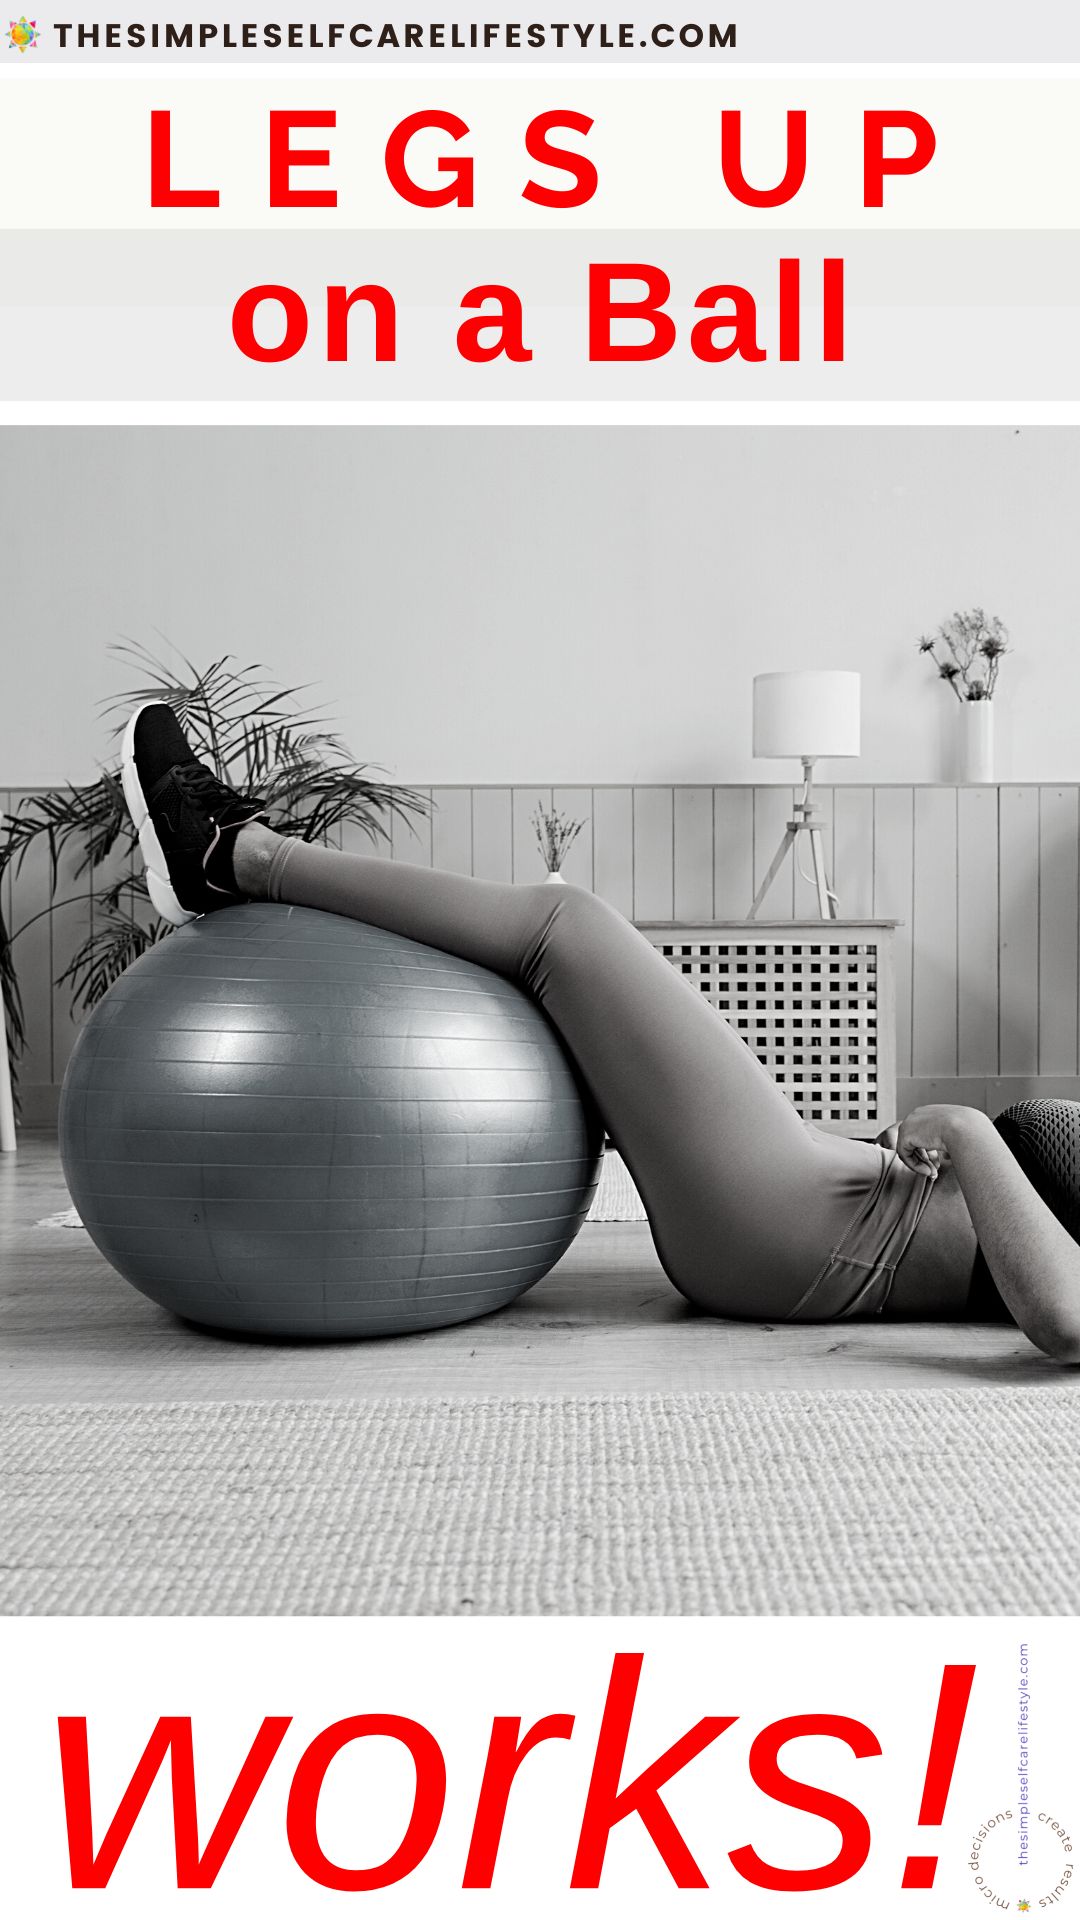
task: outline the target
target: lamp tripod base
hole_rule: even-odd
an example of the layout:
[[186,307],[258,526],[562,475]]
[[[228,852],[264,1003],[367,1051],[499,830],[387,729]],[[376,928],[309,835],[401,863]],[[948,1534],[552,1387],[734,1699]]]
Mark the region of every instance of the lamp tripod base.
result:
[[799,867],[799,842],[805,838],[809,839],[820,916],[824,920],[835,920],[838,916],[838,900],[829,884],[825,860],[822,823],[812,797],[813,760],[803,760],[804,784],[801,800],[794,807],[795,818],[788,822],[783,839],[756,894],[748,915],[749,920],[755,919],[773,883],[790,854]]

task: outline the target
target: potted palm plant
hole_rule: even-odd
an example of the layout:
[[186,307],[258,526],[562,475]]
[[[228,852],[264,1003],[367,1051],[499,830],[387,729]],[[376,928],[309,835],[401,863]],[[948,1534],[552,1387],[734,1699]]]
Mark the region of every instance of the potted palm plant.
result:
[[[372,778],[373,768],[354,761],[326,715],[301,703],[307,689],[280,687],[259,664],[244,665],[228,654],[201,668],[179,654],[172,665],[138,643],[122,642],[110,650],[140,675],[140,684],[102,703],[117,738],[132,708],[148,700],[164,700],[174,707],[199,755],[225,780],[263,795],[276,832],[331,845],[345,827],[358,828],[373,844],[387,840],[393,816],[406,820],[429,810],[425,795]],[[171,930],[152,910],[139,861],[129,859],[138,843],[124,804],[118,762],[105,766],[93,782],[29,796],[0,823],[0,891],[8,869],[16,876],[31,846],[44,841],[49,855],[50,901],[44,914],[63,913],[74,901],[56,898],[61,857],[73,848],[75,876],[86,884],[73,900],[92,900],[91,930],[55,983],[68,991],[75,1015],[91,1010],[128,965]],[[18,942],[25,925],[6,926],[0,914],[0,974],[13,1078],[26,1040],[18,976]]]

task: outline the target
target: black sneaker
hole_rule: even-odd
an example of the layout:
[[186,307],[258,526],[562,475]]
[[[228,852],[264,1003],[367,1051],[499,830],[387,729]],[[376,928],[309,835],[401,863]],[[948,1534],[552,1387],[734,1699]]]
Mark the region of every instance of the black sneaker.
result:
[[237,888],[232,871],[232,838],[240,825],[268,818],[259,801],[222,783],[195,755],[172,708],[159,701],[141,706],[129,720],[122,744],[122,782],[125,799],[139,838],[151,901],[159,914],[175,926],[245,899]]

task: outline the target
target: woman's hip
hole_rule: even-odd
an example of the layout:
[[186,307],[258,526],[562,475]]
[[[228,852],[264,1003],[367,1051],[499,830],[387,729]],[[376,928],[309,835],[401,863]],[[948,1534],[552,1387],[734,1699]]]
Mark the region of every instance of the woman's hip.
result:
[[671,1182],[655,1206],[644,1196],[661,1262],[675,1287],[702,1310],[727,1318],[821,1321],[880,1313],[886,1306],[897,1267],[918,1224],[929,1182],[912,1173],[887,1148],[807,1129],[803,1152],[787,1156],[785,1165],[760,1168],[757,1178],[730,1184],[721,1165],[694,1167],[691,1178]]

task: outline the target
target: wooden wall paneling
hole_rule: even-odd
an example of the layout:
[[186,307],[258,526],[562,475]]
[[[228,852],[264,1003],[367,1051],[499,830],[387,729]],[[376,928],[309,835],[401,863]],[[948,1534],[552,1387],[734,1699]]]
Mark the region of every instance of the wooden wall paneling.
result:
[[953,788],[919,788],[914,796],[913,899],[912,1071],[914,1075],[957,1075],[957,790]]
[[384,819],[384,824],[388,829],[388,837],[377,836],[373,838],[368,836],[359,825],[349,822],[343,823],[338,836],[340,849],[347,852],[375,858],[388,859],[393,858],[392,833],[392,824]]
[[[1080,1080],[1080,788],[1063,784],[993,788],[837,787],[821,796],[832,822],[831,869],[842,916],[896,918],[898,1075],[911,1086],[985,1087],[988,1103]],[[355,828],[340,836],[349,850],[508,880],[542,874],[529,817],[538,798],[587,823],[564,869],[569,880],[594,889],[630,917],[685,920],[746,917],[757,881],[778,844],[793,801],[789,787],[628,787],[556,788],[443,788],[432,791],[433,811],[414,837],[405,823],[394,822],[391,844],[373,844]],[[36,923],[15,946],[31,1043],[21,1074],[24,1089],[53,1087],[61,1080],[75,1031],[66,996],[53,983],[88,928],[88,902]],[[6,882],[4,905],[9,925],[18,928],[48,903],[48,852],[38,847],[18,880]],[[814,911],[814,894],[788,863],[763,909],[764,919]],[[0,790],[0,807],[12,811],[24,796]],[[60,895],[85,887],[65,870]],[[28,1111],[46,1118],[50,1102],[32,1098]]]
[[994,1105],[992,1092],[995,1082],[982,1076],[960,1077],[902,1079],[898,1081],[898,1118],[903,1118],[918,1106],[943,1103],[963,1105],[994,1114],[1000,1111],[1006,1101],[998,1099]]
[[[753,894],[757,891],[781,842],[788,821],[792,816],[793,792],[791,788],[762,786],[754,788],[753,865]],[[759,911],[759,919],[766,920],[794,918],[795,877],[794,862],[789,854],[773,883]],[[752,902],[748,898],[742,914],[747,913]]]
[[714,889],[714,915],[717,919],[746,917],[754,894],[754,793],[752,788],[719,786],[713,789]]
[[674,862],[674,917],[681,921],[709,920],[714,917],[714,789],[707,787],[677,787],[674,792],[673,852]]
[[460,787],[432,789],[432,862],[441,870],[472,874],[472,789]]
[[[430,811],[422,815],[410,813],[404,817],[395,815],[392,822],[391,835],[391,857],[395,860],[415,865],[432,866],[432,817]],[[430,802],[431,788],[419,788],[415,790]]]
[[633,797],[631,787],[599,787],[594,790],[593,825],[594,890],[627,917],[632,919],[634,911],[633,865]]
[[895,958],[897,1044],[897,1076],[911,1077],[913,938],[912,920],[913,900],[913,840],[914,794],[912,787],[882,787],[874,792],[874,917],[897,919],[894,950]]
[[509,882],[513,876],[512,823],[512,800],[510,787],[478,788],[473,790],[473,870],[476,877]]
[[958,1044],[958,1071],[961,1076],[995,1076],[998,1072],[998,797],[996,787],[972,786],[958,789],[957,840]]
[[1039,866],[1039,1000],[1038,1071],[1043,1076],[1074,1075],[1078,1069],[1078,1035],[1077,1022],[1080,927],[1078,921],[1078,788],[1061,786],[1040,789]]
[[1001,1076],[1032,1075],[1038,1072],[1039,1036],[1039,792],[1035,786],[1003,786],[999,791],[1000,872],[999,924],[999,1058]]
[[986,1081],[986,1111],[994,1118],[1007,1106],[1028,1099],[1059,1099],[1080,1102],[1080,1076],[1041,1076],[1033,1074],[1012,1076]]
[[635,788],[633,799],[633,892],[635,920],[668,920],[674,917],[674,804],[672,787],[645,787]]
[[535,883],[543,881],[546,870],[532,817],[539,806],[550,812],[552,805],[552,789],[548,787],[517,787],[512,790],[511,800],[512,820],[512,878],[519,883]]
[[570,820],[582,822],[582,829],[573,843],[564,863],[563,872],[567,882],[592,890],[593,885],[594,798],[592,788],[576,788],[556,787],[552,793],[553,808]]
[[833,789],[831,810],[833,834],[832,883],[838,897],[840,915],[845,918],[868,919],[874,916],[874,793],[872,788],[838,786]]

